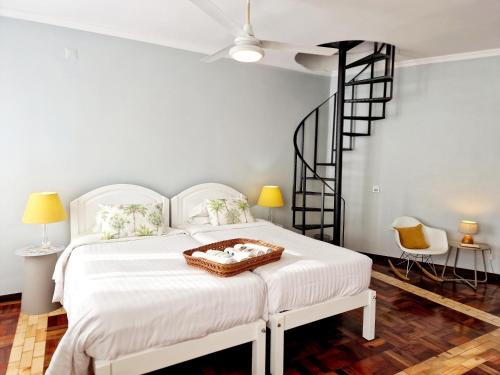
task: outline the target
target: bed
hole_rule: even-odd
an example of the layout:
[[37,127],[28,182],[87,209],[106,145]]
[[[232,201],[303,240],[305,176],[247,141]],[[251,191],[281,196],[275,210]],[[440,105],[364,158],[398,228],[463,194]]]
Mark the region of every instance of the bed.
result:
[[68,329],[59,344],[48,369],[48,374],[86,374],[90,365],[96,375],[129,374],[141,374],[244,343],[252,341],[252,374],[265,374],[265,321],[267,314],[265,283],[250,271],[229,279],[216,278],[203,271],[187,266],[182,256],[182,250],[199,246],[198,242],[182,231],[169,228],[165,235],[101,241],[97,235],[92,233],[99,204],[162,203],[164,223],[169,224],[169,200],[154,191],[136,185],[111,185],[89,192],[71,203],[71,243],[59,258],[54,275],[56,286],[54,300],[62,302],[68,314]]
[[263,279],[267,284],[269,318],[267,325],[271,332],[270,364],[272,375],[279,375],[283,373],[284,331],[318,320],[354,309],[364,308],[362,336],[368,340],[374,339],[375,331],[376,292],[369,289],[372,262],[370,258],[356,252],[309,238],[262,220],[251,223],[214,226],[207,224],[189,224],[190,213],[206,199],[243,198],[242,194],[231,187],[220,184],[209,183],[193,186],[171,199],[171,226],[186,231],[195,239],[204,244],[239,237],[259,239],[285,247],[281,261],[256,268],[253,272]]

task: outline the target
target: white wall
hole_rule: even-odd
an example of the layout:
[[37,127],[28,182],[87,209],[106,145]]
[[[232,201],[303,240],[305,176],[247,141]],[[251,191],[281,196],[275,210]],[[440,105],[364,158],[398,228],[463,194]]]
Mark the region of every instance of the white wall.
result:
[[[22,260],[12,254],[17,247],[39,242],[40,227],[20,223],[28,193],[35,191],[58,191],[65,203],[96,187],[114,183],[133,183],[143,185],[171,197],[192,184],[211,181],[227,183],[247,194],[251,203],[255,203],[261,186],[265,184],[281,184],[287,202],[291,201],[293,158],[292,138],[294,129],[302,117],[328,95],[330,79],[258,65],[245,65],[226,60],[211,64],[200,63],[198,54],[142,43],[0,17],[0,203],[2,211],[0,218],[1,237],[0,248],[0,295],[21,291]],[[67,242],[69,238],[68,222],[50,225],[49,230],[54,241]],[[291,210],[287,207],[276,211],[277,220],[286,223],[291,219]],[[78,60],[66,60],[63,53],[66,47],[78,49]]]
[[[490,243],[494,248],[494,271],[500,273],[500,56],[482,59],[425,65],[396,69],[395,86],[395,99],[388,106],[387,119],[374,124],[374,136],[356,139],[356,151],[345,154],[343,194],[347,200],[346,245],[351,248],[368,252],[399,257],[400,252],[396,247],[390,230],[392,221],[399,215],[411,215],[419,218],[427,224],[446,229],[450,238],[458,239],[462,237],[457,231],[459,219],[473,219],[479,222],[480,232],[475,239]],[[472,264],[472,257],[464,257],[458,265],[470,268]],[[371,192],[372,185],[380,185],[381,191],[378,195]]]

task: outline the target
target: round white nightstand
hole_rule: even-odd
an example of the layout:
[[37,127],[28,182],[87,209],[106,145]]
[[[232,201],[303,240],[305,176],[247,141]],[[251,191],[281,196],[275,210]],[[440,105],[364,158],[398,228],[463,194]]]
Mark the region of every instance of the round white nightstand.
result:
[[55,310],[61,306],[57,303],[52,303],[52,299],[54,290],[54,284],[52,277],[57,259],[57,254],[63,250],[65,246],[60,246],[56,245],[46,249],[36,246],[25,247],[14,252],[16,255],[24,257],[23,285],[21,311],[31,315],[46,313]]

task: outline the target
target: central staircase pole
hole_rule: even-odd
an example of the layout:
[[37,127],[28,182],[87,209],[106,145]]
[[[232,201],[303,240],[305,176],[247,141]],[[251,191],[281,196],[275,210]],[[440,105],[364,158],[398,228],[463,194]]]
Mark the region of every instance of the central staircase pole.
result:
[[342,165],[343,154],[344,108],[345,84],[346,59],[347,49],[348,49],[344,42],[339,43],[338,64],[338,77],[336,101],[336,109],[337,107],[335,122],[335,190],[334,205],[335,209],[334,214],[334,229],[333,244],[337,245],[341,245],[342,209]]

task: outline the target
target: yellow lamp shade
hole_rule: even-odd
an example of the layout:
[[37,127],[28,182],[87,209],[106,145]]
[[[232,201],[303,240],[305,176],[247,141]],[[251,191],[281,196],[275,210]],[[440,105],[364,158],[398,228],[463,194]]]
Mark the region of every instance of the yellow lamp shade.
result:
[[279,186],[264,186],[261,191],[258,201],[258,206],[269,207],[282,207],[284,204],[282,194]]
[[31,193],[29,197],[22,221],[27,224],[45,224],[62,221],[66,220],[66,214],[58,194],[54,192],[39,192],[37,193]]
[[464,234],[468,234],[469,235],[478,233],[478,226],[477,222],[473,221],[466,220],[462,220],[459,225],[459,232]]

